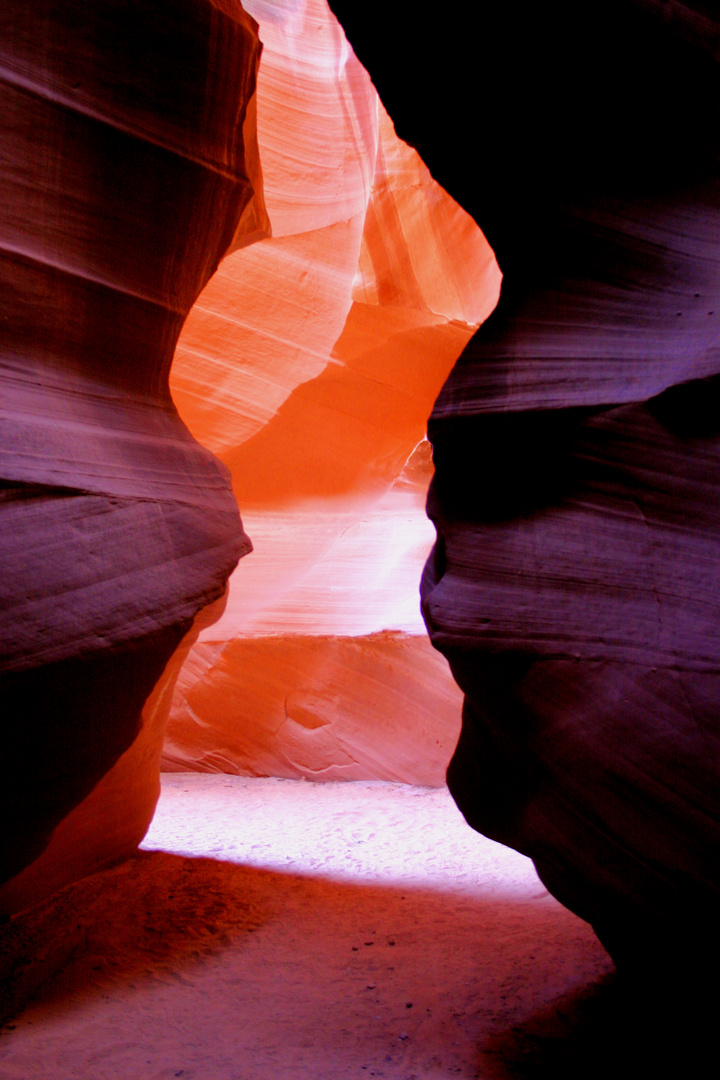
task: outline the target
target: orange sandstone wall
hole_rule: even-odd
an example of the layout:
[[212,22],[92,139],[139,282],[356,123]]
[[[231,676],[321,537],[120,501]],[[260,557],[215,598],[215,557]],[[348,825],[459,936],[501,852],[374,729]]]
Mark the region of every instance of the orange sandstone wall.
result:
[[496,302],[501,277],[491,250],[473,220],[435,183],[416,152],[399,140],[375,90],[323,0],[249,1],[245,7],[258,19],[264,50],[258,81],[258,137],[272,238],[226,258],[192,310],[178,344],[170,381],[175,402],[194,434],[227,465],[255,552],[233,574],[225,615],[202,633],[178,679],[165,746],[164,767],[331,779],[381,778],[439,785],[459,732],[461,696],[443,660],[429,645],[418,611],[418,581],[434,535],[423,508],[432,466],[423,434],[432,404],[455,360]]

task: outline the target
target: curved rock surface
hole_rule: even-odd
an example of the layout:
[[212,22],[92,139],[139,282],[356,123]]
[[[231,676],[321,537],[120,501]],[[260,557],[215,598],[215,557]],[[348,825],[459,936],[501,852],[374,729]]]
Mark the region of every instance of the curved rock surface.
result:
[[[500,275],[490,247],[469,215],[435,183],[417,153],[398,139],[372,85],[324,0],[275,3],[247,0],[265,48],[258,76],[258,138],[273,238],[228,256],[201,295],[180,336],[171,376],[172,394],[194,434],[228,466],[255,552],[232,576],[226,614],[202,634],[179,678],[168,728],[163,767],[320,778],[399,779],[414,783],[440,783],[459,728],[460,696],[443,659],[430,653],[419,611],[417,582],[433,538],[423,509],[431,468],[424,432],[431,405],[457,357],[497,301]],[[292,702],[311,700],[313,721],[295,724]]]
[[717,945],[720,694],[718,495],[720,260],[718,19],[714,5],[621,0],[580,8],[564,1],[444,8],[445,48],[424,19],[408,23],[398,5],[331,0],[361,60],[368,67],[401,136],[419,148],[435,177],[471,212],[491,242],[504,276],[500,304],[466,349],[435,404],[429,428],[437,471],[428,506],[439,536],[423,580],[424,612],[432,640],[446,655],[465,694],[463,732],[447,778],[472,826],[531,855],[550,890],[593,925],[616,959],[652,961],[658,940],[680,962],[694,962]]
[[176,341],[187,312],[226,251],[267,233],[255,139],[253,95],[260,49],[255,24],[234,0],[162,0],[149,6],[133,0],[10,2],[0,12],[0,93],[3,151],[0,179],[0,269],[4,308],[0,321],[2,580],[3,839],[0,880],[11,878],[43,852],[53,831],[126,753],[135,753],[124,785],[105,780],[105,796],[73,820],[95,833],[88,843],[66,828],[63,843],[50,845],[43,867],[27,870],[28,890],[7,886],[5,907],[25,904],[41,890],[133,849],[147,826],[158,791],[159,703],[168,704],[159,677],[199,611],[222,595],[229,572],[250,544],[242,532],[225,468],[195,441],[177,414],[168,390],[168,375]]

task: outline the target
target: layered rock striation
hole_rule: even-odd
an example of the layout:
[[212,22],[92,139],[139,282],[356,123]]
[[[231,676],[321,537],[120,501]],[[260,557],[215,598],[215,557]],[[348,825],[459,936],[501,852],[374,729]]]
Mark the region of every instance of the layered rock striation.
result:
[[500,303],[466,348],[435,404],[429,426],[436,469],[428,506],[439,536],[423,578],[424,614],[433,643],[444,652],[465,695],[463,730],[447,779],[472,826],[532,856],[545,883],[563,902],[592,923],[617,960],[654,960],[657,940],[682,964],[717,945],[720,702],[719,565],[718,533],[720,262],[718,19],[711,6],[611,0],[601,8],[560,2],[445,7],[441,29],[382,5],[331,1],[359,56],[368,68],[401,136],[417,147],[437,179],[470,211],[489,239],[504,275]]
[[[0,269],[3,309],[0,321],[2,610],[3,828],[0,879],[25,873],[2,892],[4,907],[23,906],[45,889],[133,849],[147,827],[158,791],[157,767],[167,695],[158,681],[198,612],[223,595],[227,578],[240,555],[249,550],[224,467],[191,436],[172,403],[167,380],[183,319],[225,252],[267,234],[254,129],[254,90],[260,47],[254,22],[234,0],[161,0],[153,5],[117,0],[9,3],[0,12],[0,88],[3,156],[0,177]],[[75,819],[85,838],[66,828],[63,843],[47,846],[54,829],[104,778],[103,795]],[[123,782],[106,778],[119,760]],[[46,865],[24,870],[46,850]]]
[[258,77],[258,140],[273,238],[228,256],[195,304],[180,337],[171,375],[172,394],[194,434],[228,466],[255,552],[233,573],[225,615],[201,634],[178,680],[164,753],[163,767],[326,779],[384,779],[440,785],[459,730],[460,696],[443,658],[429,647],[419,611],[417,582],[433,538],[423,509],[432,468],[424,432],[432,404],[454,362],[496,302],[500,276],[492,251],[473,220],[432,178],[416,152],[399,140],[373,86],[324,0],[275,3],[247,0],[265,49]]

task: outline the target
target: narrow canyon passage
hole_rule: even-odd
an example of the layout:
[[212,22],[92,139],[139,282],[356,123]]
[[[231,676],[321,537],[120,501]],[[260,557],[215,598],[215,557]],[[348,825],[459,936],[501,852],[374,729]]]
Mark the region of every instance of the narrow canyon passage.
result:
[[371,1075],[403,1080],[525,1080],[696,1073],[711,1051],[718,930],[720,623],[720,306],[720,21],[705,1],[608,0],[601,10],[570,4],[448,5],[438,28],[385,5],[321,0],[96,0],[8,0],[0,16],[0,272],[11,315],[0,319],[0,512],[3,829],[0,873],[0,1080],[320,1080]]
[[159,809],[141,852],[128,862],[78,883],[1,929],[5,1015],[21,997],[35,994],[34,1001],[2,1027],[0,1074],[4,1080],[171,1080],[269,1080],[382,1076],[395,1080],[529,1076],[581,1065],[585,1076],[608,1037],[598,1038],[597,1023],[605,981],[613,966],[589,927],[550,897],[527,859],[468,830],[446,790],[376,782],[325,783],[181,773],[165,775]]

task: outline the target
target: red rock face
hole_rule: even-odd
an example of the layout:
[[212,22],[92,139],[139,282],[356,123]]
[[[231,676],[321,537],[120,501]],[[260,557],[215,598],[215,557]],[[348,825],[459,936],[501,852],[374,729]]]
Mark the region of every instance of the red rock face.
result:
[[466,349],[436,402],[429,426],[436,469],[428,506],[439,536],[423,582],[424,614],[433,642],[445,653],[466,696],[462,736],[447,778],[471,825],[531,855],[549,889],[594,926],[617,959],[651,959],[658,937],[679,960],[716,941],[720,666],[718,591],[718,319],[720,315],[720,220],[717,117],[720,77],[713,49],[719,25],[706,9],[616,1],[586,10],[561,2],[541,6],[521,3],[445,12],[446,50],[428,25],[393,17],[385,5],[332,3],[402,135],[418,146],[434,174],[476,218],[495,250],[504,277],[500,304]]
[[435,183],[416,152],[398,139],[367,75],[323,0],[276,4],[250,0],[264,50],[258,77],[258,138],[273,238],[228,256],[199,298],[180,337],[170,382],[175,400],[196,437],[228,466],[255,552],[233,574],[225,616],[202,634],[178,680],[169,722],[163,766],[322,779],[361,778],[440,784],[459,729],[460,695],[442,658],[431,653],[419,612],[417,583],[433,537],[423,509],[432,468],[424,432],[433,401],[457,357],[497,300],[500,274],[488,244],[468,214]]
[[[168,375],[175,344],[187,311],[225,252],[266,232],[250,106],[260,49],[254,23],[233,0],[184,0],[148,5],[130,2],[24,4],[10,1],[0,12],[2,146],[0,212],[3,315],[0,324],[3,434],[0,447],[3,580],[2,688],[4,736],[2,879],[10,878],[41,853],[53,828],[81,801],[137,739],[145,703],[197,612],[223,593],[227,576],[249,543],[242,532],[225,469],[187,432],[168,394]],[[147,771],[108,810],[113,826],[99,831],[89,865],[132,849],[145,828],[156,796],[157,777],[147,752],[134,760]]]
[[433,651],[427,637],[388,632],[362,636],[278,634],[265,637],[237,638],[227,643],[206,642],[195,647],[179,678],[163,753],[165,770],[212,771],[313,780],[384,780],[443,786],[446,765],[457,741],[461,701],[443,658]]

